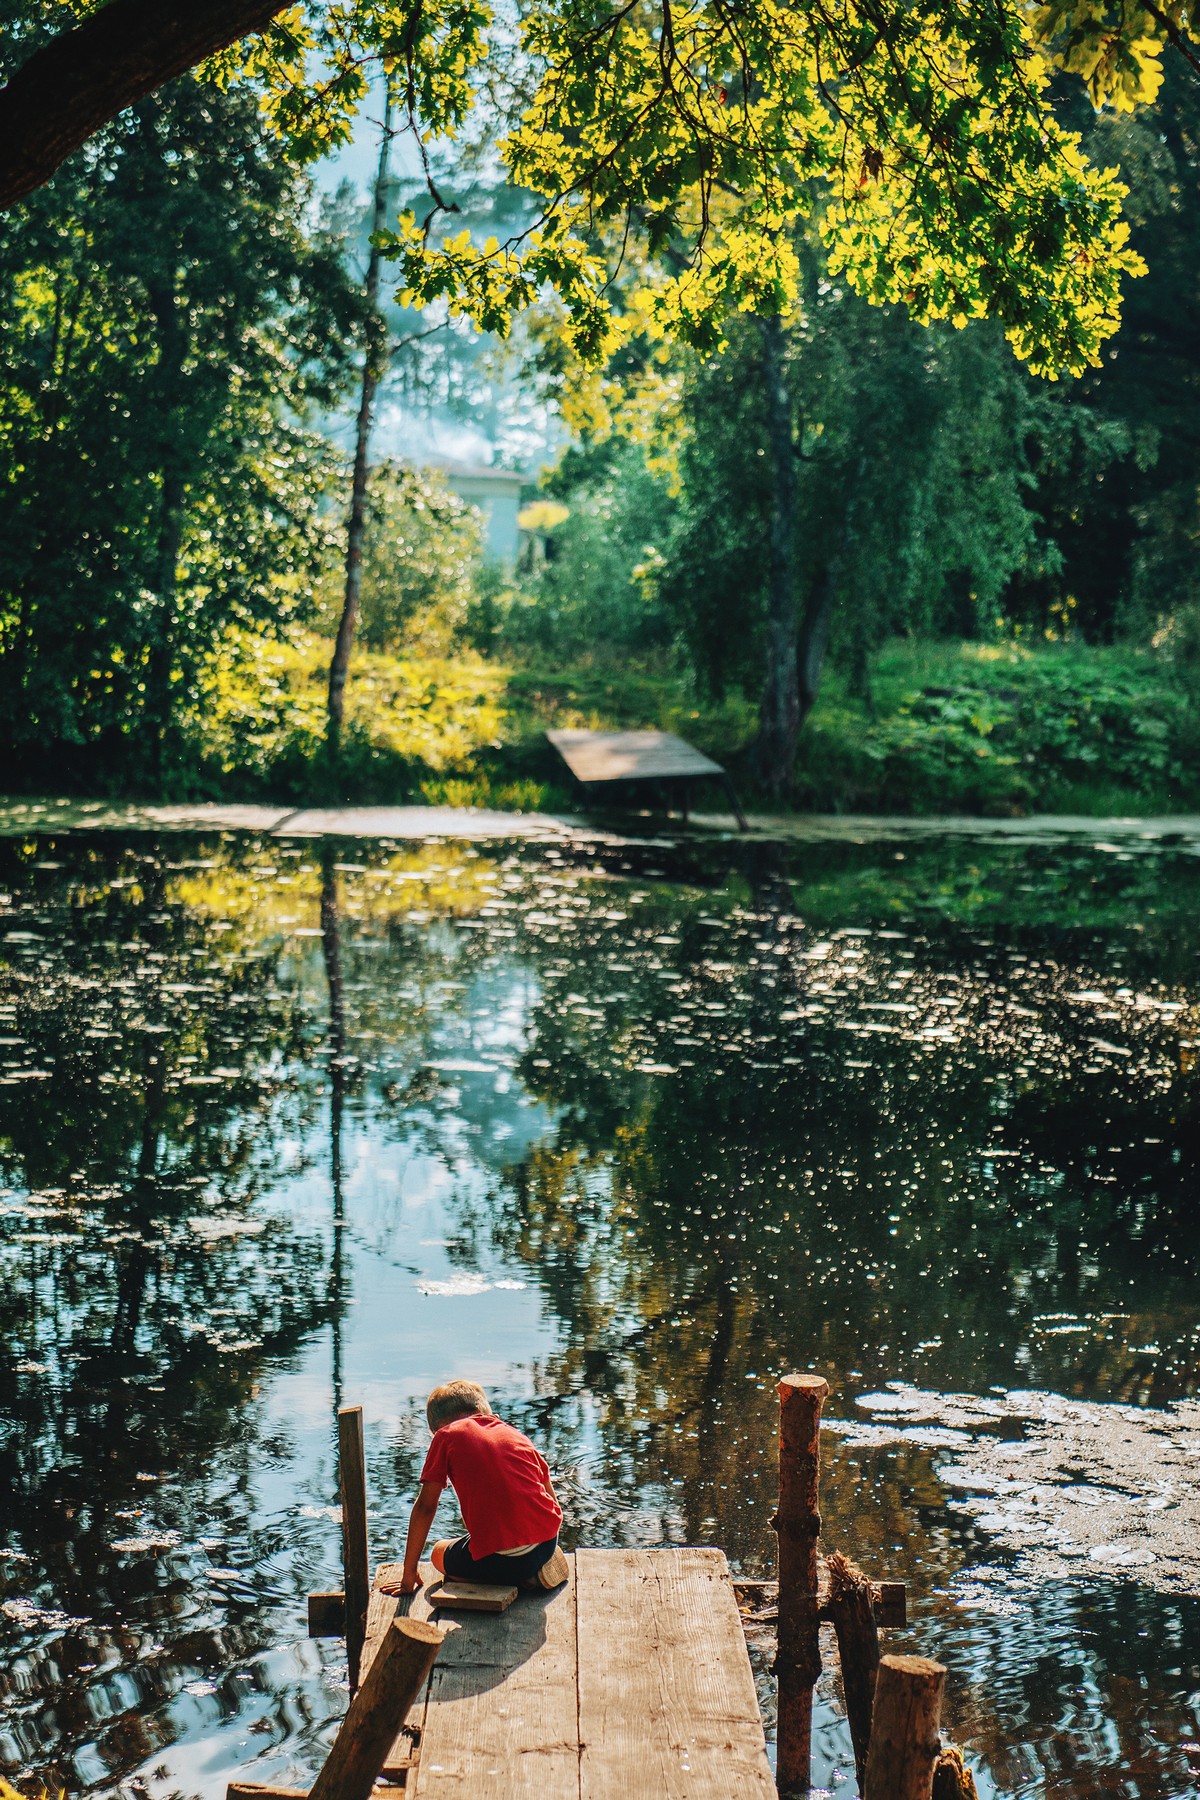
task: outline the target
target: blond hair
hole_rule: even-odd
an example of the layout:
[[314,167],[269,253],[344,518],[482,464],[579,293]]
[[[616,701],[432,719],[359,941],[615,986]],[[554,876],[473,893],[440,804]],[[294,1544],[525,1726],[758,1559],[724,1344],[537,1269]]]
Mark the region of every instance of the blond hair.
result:
[[491,1409],[485,1392],[479,1384],[468,1380],[458,1379],[437,1386],[428,1396],[426,1412],[430,1431],[435,1432],[441,1427],[455,1420],[481,1414],[490,1414]]

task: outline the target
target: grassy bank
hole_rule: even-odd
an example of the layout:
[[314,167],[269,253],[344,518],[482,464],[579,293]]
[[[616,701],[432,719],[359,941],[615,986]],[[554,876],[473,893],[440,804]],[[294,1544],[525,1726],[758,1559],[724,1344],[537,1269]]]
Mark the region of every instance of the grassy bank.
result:
[[[572,795],[542,737],[549,725],[674,729],[731,767],[748,806],[773,807],[752,775],[755,706],[739,693],[717,703],[698,698],[686,676],[668,666],[615,667],[598,660],[564,670],[515,665],[471,654],[440,660],[363,654],[354,663],[342,765],[331,772],[321,749],[328,642],[308,633],[280,646],[239,641],[213,669],[192,729],[198,757],[180,777],[179,792],[288,800],[413,801],[532,809],[570,805]],[[853,696],[835,670],[802,734],[793,805],[802,810],[1015,815],[1036,811],[1091,813],[1188,810],[1200,806],[1200,710],[1174,668],[1153,652],[1071,645],[896,641],[874,658],[870,697]]]

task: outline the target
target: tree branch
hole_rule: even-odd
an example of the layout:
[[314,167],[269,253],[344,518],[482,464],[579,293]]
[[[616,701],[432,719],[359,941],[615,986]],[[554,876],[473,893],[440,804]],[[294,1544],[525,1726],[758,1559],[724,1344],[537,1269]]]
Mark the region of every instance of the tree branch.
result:
[[7,208],[47,181],[65,158],[128,105],[240,38],[264,29],[289,0],[111,0],[101,9],[36,51],[0,91],[0,209]]
[[1168,39],[1195,71],[1200,72],[1200,60],[1189,45],[1183,33],[1171,18],[1152,0],[1141,0],[1146,10],[1152,15],[1164,30]]

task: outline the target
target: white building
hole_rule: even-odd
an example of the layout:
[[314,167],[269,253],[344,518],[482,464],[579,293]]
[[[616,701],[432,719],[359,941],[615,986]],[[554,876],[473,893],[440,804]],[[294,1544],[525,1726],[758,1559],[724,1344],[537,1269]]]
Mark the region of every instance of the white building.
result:
[[527,480],[522,474],[493,466],[445,461],[440,465],[450,488],[463,500],[478,507],[484,516],[486,548],[493,557],[511,567],[516,561],[519,531],[517,521],[521,491]]

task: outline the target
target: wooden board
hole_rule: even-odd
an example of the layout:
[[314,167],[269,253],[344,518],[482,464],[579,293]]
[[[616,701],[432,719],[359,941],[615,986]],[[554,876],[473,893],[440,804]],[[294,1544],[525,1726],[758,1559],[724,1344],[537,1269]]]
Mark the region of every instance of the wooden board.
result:
[[658,731],[607,732],[559,729],[545,734],[579,782],[590,783],[651,779],[681,779],[724,775],[724,768],[675,735]]
[[566,1585],[552,1592],[524,1592],[503,1615],[468,1614],[459,1617],[459,1629],[448,1639],[432,1677],[413,1792],[422,1800],[579,1800],[579,1766],[574,1568]]
[[582,1800],[629,1800],[632,1795],[654,1796],[654,1800],[773,1800],[775,1790],[768,1764],[756,1694],[726,1560],[718,1549],[582,1551],[575,1556]]
[[457,1611],[472,1611],[496,1614],[506,1611],[518,1597],[518,1587],[512,1586],[506,1587],[443,1579],[434,1584],[427,1596],[430,1605],[438,1609]]

